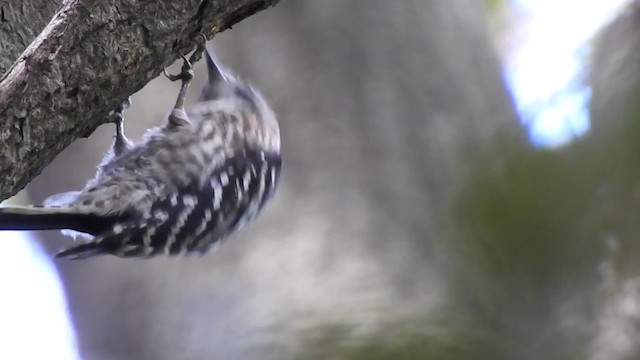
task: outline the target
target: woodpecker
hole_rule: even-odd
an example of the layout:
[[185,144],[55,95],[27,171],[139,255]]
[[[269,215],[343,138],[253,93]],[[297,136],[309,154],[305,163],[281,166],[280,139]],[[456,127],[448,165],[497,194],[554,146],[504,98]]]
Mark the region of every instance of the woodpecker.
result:
[[[178,76],[165,74],[172,81],[181,80],[182,84],[176,103],[165,125],[148,130],[139,143],[133,144],[124,134],[122,112],[126,106],[121,106],[111,114],[116,130],[114,143],[98,167],[95,175],[82,190],[50,196],[41,206],[7,207],[0,208],[0,230],[45,230],[62,229],[65,235],[80,235],[89,240],[57,253],[56,258],[79,259],[109,254],[125,258],[148,258],[161,255],[203,254],[255,218],[272,197],[277,187],[281,169],[280,135],[276,116],[259,91],[246,82],[239,79],[219,65],[212,51],[206,47],[205,38],[190,58],[182,57],[184,63]],[[184,100],[193,75],[192,63],[203,55],[206,61],[208,77],[197,104],[185,111]]]

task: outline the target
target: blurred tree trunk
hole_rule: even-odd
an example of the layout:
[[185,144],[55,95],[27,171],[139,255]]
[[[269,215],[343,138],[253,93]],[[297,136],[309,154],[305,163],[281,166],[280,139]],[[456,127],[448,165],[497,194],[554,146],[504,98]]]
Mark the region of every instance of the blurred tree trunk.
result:
[[590,108],[592,119],[592,133],[584,153],[590,168],[600,168],[603,175],[599,183],[598,212],[601,217],[599,235],[605,245],[599,268],[601,282],[597,310],[594,317],[593,340],[589,347],[592,360],[627,359],[640,358],[640,272],[640,242],[638,236],[640,229],[640,111],[638,100],[640,88],[640,2],[636,1],[630,3],[626,10],[601,33],[595,43],[590,82],[593,92]]
[[[293,359],[304,332],[334,322],[370,327],[385,319],[417,312],[426,313],[442,300],[442,266],[446,259],[446,243],[453,225],[450,215],[453,197],[464,181],[464,156],[501,138],[518,143],[525,141],[502,83],[499,67],[487,34],[483,8],[477,1],[355,1],[329,0],[321,1],[287,1],[242,23],[214,40],[221,60],[242,76],[252,80],[272,102],[281,119],[284,159],[283,181],[275,200],[258,222],[223,244],[216,252],[201,258],[135,261],[112,258],[57,263],[66,283],[70,309],[76,324],[84,359]],[[50,193],[77,188],[91,175],[114,130],[107,127],[88,140],[74,143],[28,188],[38,201]],[[126,114],[129,132],[138,136],[145,127],[164,122],[178,88],[158,78],[134,97],[134,108]],[[45,246],[57,249],[62,240],[44,242]]]

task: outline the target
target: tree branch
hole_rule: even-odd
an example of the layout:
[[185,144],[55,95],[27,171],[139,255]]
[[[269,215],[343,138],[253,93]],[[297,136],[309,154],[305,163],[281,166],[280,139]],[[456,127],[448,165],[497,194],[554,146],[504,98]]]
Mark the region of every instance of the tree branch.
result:
[[[38,174],[56,155],[77,138],[85,137],[106,121],[106,114],[133,93],[140,89],[178,56],[177,52],[186,53],[194,48],[197,33],[201,32],[209,37],[228,28],[256,12],[275,4],[279,0],[203,0],[159,1],[125,0],[102,2],[95,0],[66,0],[49,23],[12,65],[0,81],[0,200],[13,195]],[[11,18],[10,7],[0,4],[0,32],[4,30],[2,23]],[[14,36],[7,48],[18,49],[25,36]]]

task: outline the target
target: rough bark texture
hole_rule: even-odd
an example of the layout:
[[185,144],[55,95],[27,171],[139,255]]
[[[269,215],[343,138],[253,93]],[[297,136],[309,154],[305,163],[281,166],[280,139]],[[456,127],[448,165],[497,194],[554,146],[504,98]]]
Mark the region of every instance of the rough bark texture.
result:
[[4,74],[24,50],[31,42],[45,27],[50,20],[62,1],[60,0],[45,1],[41,0],[27,0],[19,2],[11,0],[0,0],[0,51],[2,55],[0,58],[0,74]]
[[[14,62],[0,81],[0,171],[3,175],[0,184],[0,200],[10,196],[26,185],[36,175],[63,149],[76,139],[92,133],[98,125],[104,123],[108,112],[159,74],[160,70],[178,57],[177,52],[187,52],[193,48],[195,36],[199,31],[208,36],[225,29],[259,10],[275,4],[278,0],[233,0],[135,1],[129,0],[115,1],[75,0],[65,1],[54,15],[55,2],[41,0],[19,3],[6,1],[0,3],[0,41],[4,51],[0,69],[5,69],[8,62]],[[44,25],[46,19],[51,19],[37,37],[33,37]],[[29,42],[22,54],[16,57]]]

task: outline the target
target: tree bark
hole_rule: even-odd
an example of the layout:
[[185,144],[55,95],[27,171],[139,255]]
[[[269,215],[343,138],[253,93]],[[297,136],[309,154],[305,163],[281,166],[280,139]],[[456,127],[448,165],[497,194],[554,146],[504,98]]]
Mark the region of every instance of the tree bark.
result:
[[[208,37],[224,30],[259,10],[275,4],[278,0],[242,0],[126,1],[69,0],[63,2],[54,15],[52,11],[58,4],[54,2],[31,0],[18,5],[9,1],[0,1],[0,40],[4,51],[0,65],[1,71],[13,62],[0,81],[0,170],[3,176],[0,186],[0,199],[4,199],[20,190],[48,164],[61,151],[79,137],[85,137],[106,121],[106,114],[130,95],[140,89],[178,56],[193,49],[196,35],[201,32]],[[52,17],[51,21],[45,25],[45,19]],[[34,35],[44,27],[34,40]]]

